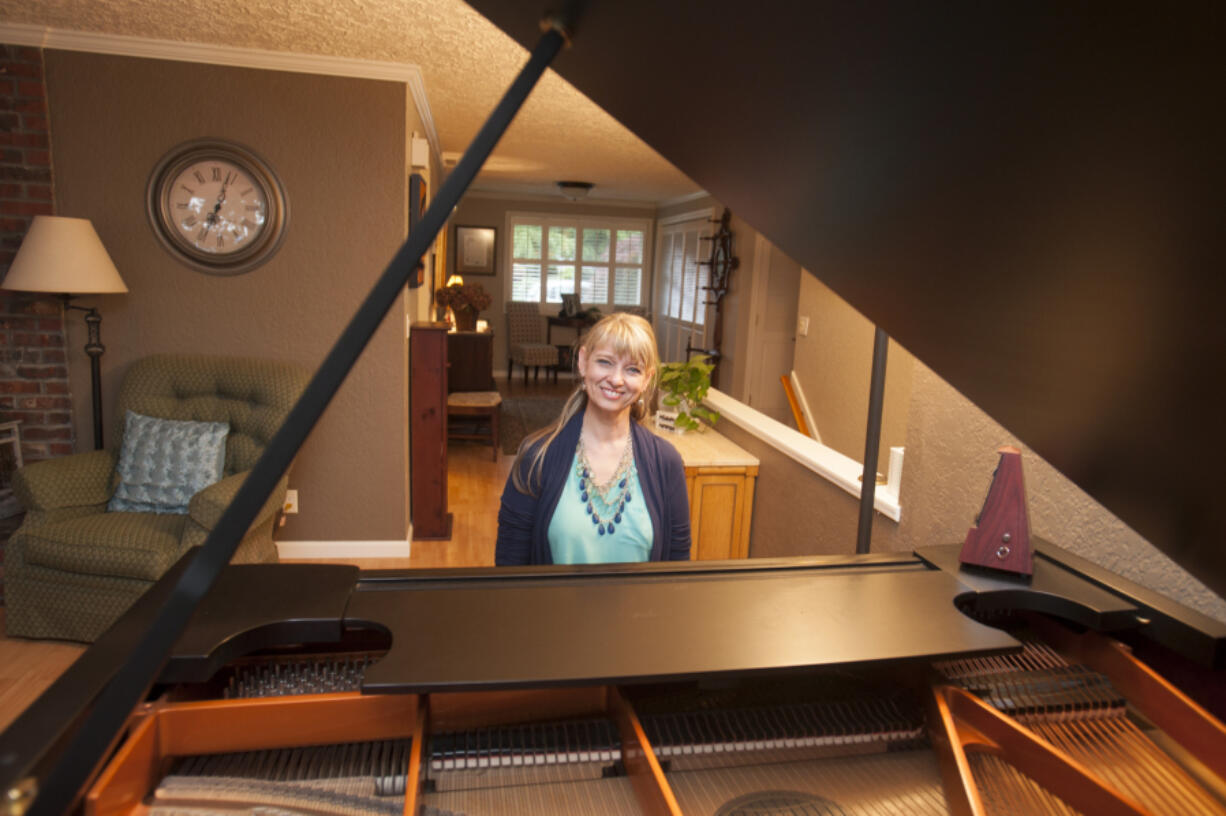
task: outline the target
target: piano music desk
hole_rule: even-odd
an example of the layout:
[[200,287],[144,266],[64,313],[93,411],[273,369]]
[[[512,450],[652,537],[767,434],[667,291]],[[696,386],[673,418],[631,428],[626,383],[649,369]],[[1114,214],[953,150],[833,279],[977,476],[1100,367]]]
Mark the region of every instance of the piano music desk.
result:
[[748,557],[754,492],[760,460],[711,428],[704,426],[704,430],[679,433],[657,429],[652,417],[647,424],[656,434],[673,444],[678,450],[684,462],[689,499],[692,542],[691,557],[695,560],[719,560]]

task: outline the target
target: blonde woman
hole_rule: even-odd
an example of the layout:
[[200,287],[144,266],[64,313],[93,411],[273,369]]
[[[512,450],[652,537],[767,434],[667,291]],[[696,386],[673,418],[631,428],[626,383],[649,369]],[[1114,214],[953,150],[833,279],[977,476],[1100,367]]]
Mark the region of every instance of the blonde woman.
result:
[[501,499],[496,555],[497,565],[688,560],[691,547],[688,500],[682,459],[674,447],[641,425],[653,396],[659,357],[652,329],[644,318],[617,312],[599,321],[584,337],[576,357],[580,383],[555,423],[529,436],[521,445]]

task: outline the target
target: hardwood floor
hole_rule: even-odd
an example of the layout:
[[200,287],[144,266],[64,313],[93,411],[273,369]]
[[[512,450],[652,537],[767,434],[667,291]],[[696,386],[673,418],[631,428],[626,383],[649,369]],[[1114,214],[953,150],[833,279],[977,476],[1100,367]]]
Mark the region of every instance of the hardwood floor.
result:
[[[449,541],[413,542],[409,559],[347,559],[338,562],[355,564],[364,569],[379,569],[481,566],[493,564],[499,501],[513,458],[500,453],[497,463],[491,459],[489,447],[476,442],[452,441],[448,453],[448,504],[453,516],[453,536]],[[85,650],[82,645],[53,641],[36,641],[0,636],[0,730],[4,729]],[[520,377],[509,391],[504,379],[496,383],[502,395],[568,395],[573,387],[573,381],[561,379],[557,385],[544,382],[525,386]],[[0,632],[3,624],[3,610],[0,606]]]
[[[0,637],[0,730],[4,729],[58,677],[85,650],[83,645],[54,641],[37,641]],[[4,609],[0,607],[0,626],[3,622]]]

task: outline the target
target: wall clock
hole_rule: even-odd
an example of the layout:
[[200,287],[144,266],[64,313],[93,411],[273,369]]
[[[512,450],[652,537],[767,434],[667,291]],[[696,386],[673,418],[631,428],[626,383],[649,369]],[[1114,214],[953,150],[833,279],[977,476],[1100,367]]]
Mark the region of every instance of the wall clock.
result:
[[147,188],[147,213],[156,237],[170,253],[191,267],[210,274],[233,275],[249,271],[268,260],[280,246],[288,219],[288,202],[278,177],[269,165],[248,148],[223,140],[203,139],[184,143],[171,150],[154,168]]

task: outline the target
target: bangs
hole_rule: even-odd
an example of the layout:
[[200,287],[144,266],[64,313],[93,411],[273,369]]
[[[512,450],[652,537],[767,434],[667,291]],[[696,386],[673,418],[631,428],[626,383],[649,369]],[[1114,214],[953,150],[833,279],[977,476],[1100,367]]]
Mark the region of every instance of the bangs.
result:
[[654,351],[654,339],[651,334],[627,320],[610,320],[607,325],[599,328],[603,329],[592,339],[593,347],[605,347],[618,355],[627,357],[642,366],[653,369],[657,367]]

